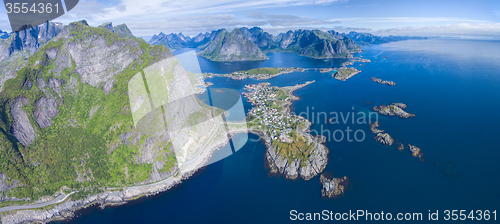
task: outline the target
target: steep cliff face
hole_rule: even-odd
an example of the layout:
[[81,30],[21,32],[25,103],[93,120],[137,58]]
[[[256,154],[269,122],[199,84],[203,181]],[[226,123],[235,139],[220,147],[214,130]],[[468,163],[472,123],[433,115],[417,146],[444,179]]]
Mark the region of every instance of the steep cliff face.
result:
[[35,139],[37,135],[34,130],[26,113],[23,108],[24,107],[28,106],[29,103],[27,98],[19,97],[15,99],[10,108],[11,116],[13,121],[11,128],[11,132],[16,138],[23,146],[29,146]]
[[[54,38],[41,47],[32,55],[23,59],[25,66],[18,70],[16,76],[6,81],[0,94],[0,147],[5,153],[0,154],[0,163],[9,165],[0,171],[8,180],[19,180],[19,184],[10,187],[6,193],[17,198],[36,198],[54,193],[63,185],[77,190],[84,186],[112,186],[129,185],[156,180],[175,171],[175,157],[172,150],[168,145],[168,136],[161,132],[148,132],[149,128],[137,129],[133,124],[127,89],[129,79],[137,74],[141,74],[141,70],[154,63],[173,56],[169,50],[161,46],[152,47],[140,39],[132,37],[122,38],[118,34],[110,32],[109,27],[98,28],[90,27],[82,22],[75,22],[68,25]],[[156,113],[146,114],[141,124],[150,128]]]
[[[335,33],[333,34],[317,30],[302,30],[289,31],[281,36],[279,39],[279,46],[283,52],[284,51],[295,53],[306,56],[318,58],[347,58],[352,57],[351,53],[356,52],[361,50],[361,48],[355,44],[349,39]],[[341,39],[336,39],[340,37]]]
[[121,24],[114,27],[113,28],[113,32],[116,33],[119,37],[126,38],[133,38],[134,36],[127,26],[126,24]]
[[0,39],[0,91],[1,91],[6,80],[11,79],[15,77],[15,72],[26,65],[28,56],[35,53],[37,49],[55,37],[62,29],[64,25],[60,23],[48,22],[42,25],[14,33],[5,39]]
[[[130,36],[124,35],[118,29],[114,29],[119,38],[109,33],[104,33],[104,29],[91,28],[101,33],[101,35],[80,35],[73,37],[71,33],[84,33],[88,26],[75,23],[69,25],[55,40],[72,37],[79,41],[68,41],[63,48],[51,50],[56,52],[52,54],[57,57],[56,64],[64,64],[63,69],[68,68],[71,64],[72,59],[76,66],[74,71],[79,77],[82,83],[88,83],[91,87],[96,87],[100,86],[107,95],[115,80],[114,76],[120,73],[134,61],[140,57],[144,53],[140,46],[140,42]],[[128,30],[125,25],[120,25],[116,27],[124,27]],[[106,34],[111,38],[105,38]],[[62,61],[62,63],[57,62]]]
[[109,30],[109,31],[114,33],[114,28],[111,22],[107,22],[102,24],[98,27],[100,28],[104,28]]
[[277,48],[277,45],[273,39],[272,35],[268,33],[263,31],[264,30],[258,27],[254,27],[250,29],[243,27],[244,28],[240,28],[242,35],[246,37],[256,44],[263,51],[272,49]]
[[0,164],[10,164],[0,170],[0,175],[4,175],[6,180],[16,180],[18,184],[6,186],[0,179],[0,191],[9,196],[1,198],[30,198],[34,201],[41,196],[51,195],[65,186],[77,191],[85,187],[117,187],[141,185],[159,181],[177,174],[183,175],[198,169],[218,146],[225,144],[228,139],[226,129],[221,124],[223,120],[215,115],[219,109],[208,106],[196,98],[195,92],[199,93],[197,76],[185,70],[165,46],[151,46],[141,39],[129,36],[121,37],[109,29],[110,25],[99,27],[89,27],[85,22],[76,22],[68,25],[54,38],[26,59],[26,65],[18,71],[16,76],[6,82],[0,96],[0,150]]
[[266,55],[259,49],[259,47],[248,38],[244,36],[239,29],[235,29],[230,33],[225,30],[221,30],[217,35],[203,51],[199,55],[215,61],[239,61],[260,60],[264,60],[268,59]]
[[[18,51],[27,51],[32,54],[42,45],[46,43],[56,36],[60,32],[64,26],[62,23],[52,22],[47,22],[45,24],[15,33],[11,36],[9,50],[9,56]],[[1,59],[5,58],[0,58]]]

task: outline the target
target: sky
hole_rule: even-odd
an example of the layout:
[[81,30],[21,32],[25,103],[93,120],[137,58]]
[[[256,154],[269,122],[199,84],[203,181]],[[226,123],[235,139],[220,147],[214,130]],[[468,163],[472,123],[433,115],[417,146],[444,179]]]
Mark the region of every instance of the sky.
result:
[[[382,36],[391,35],[459,37],[472,38],[500,38],[500,0],[443,0],[290,0],[175,0],[81,0],[76,7],[62,16],[54,20],[66,24],[78,20],[85,19],[92,26],[97,26],[105,22],[111,22],[115,25],[126,23],[135,36],[150,37],[161,32],[166,33],[181,33],[191,36],[223,28],[231,30],[237,27],[249,27],[258,26],[272,34],[276,34],[290,30],[303,29],[309,29],[334,30],[340,32],[354,31],[371,33]],[[10,31],[7,14],[4,8],[0,8],[0,29]]]

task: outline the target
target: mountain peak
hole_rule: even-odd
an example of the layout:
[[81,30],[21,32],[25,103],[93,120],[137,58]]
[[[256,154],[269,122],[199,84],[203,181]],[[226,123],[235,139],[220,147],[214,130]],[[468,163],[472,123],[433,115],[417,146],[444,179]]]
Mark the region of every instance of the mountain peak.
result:
[[100,28],[104,28],[110,30],[112,32],[114,32],[114,30],[113,26],[111,22],[106,22],[102,24],[98,27]]
[[268,58],[259,48],[257,45],[248,38],[243,35],[240,29],[234,29],[229,33],[224,29],[220,29],[216,36],[204,50],[199,55],[215,61],[240,61],[263,60],[267,60]]
[[121,24],[116,26],[112,29],[114,29],[114,33],[118,34],[121,37],[129,38],[134,36],[130,30],[127,26],[126,24]]

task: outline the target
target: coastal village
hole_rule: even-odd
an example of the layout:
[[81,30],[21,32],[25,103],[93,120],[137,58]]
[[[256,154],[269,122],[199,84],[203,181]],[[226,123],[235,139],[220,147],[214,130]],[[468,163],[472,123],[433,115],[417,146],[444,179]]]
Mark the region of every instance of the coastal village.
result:
[[205,73],[203,74],[204,78],[211,78],[215,76],[226,77],[238,80],[249,78],[254,78],[258,80],[262,80],[267,79],[283,74],[294,72],[302,72],[306,70],[307,69],[302,68],[290,67],[279,67],[275,68],[265,67],[266,68],[261,68],[253,69],[246,71],[238,71],[230,73],[224,74],[209,73]]
[[256,85],[254,84],[246,86],[245,90],[250,92],[246,92],[242,93],[247,97],[249,102],[254,106],[248,113],[248,122],[250,125],[258,127],[266,131],[273,141],[278,141],[292,143],[293,141],[291,138],[292,131],[305,122],[304,118],[290,114],[285,104],[289,104],[289,92],[279,88],[270,86],[269,83],[261,83]]

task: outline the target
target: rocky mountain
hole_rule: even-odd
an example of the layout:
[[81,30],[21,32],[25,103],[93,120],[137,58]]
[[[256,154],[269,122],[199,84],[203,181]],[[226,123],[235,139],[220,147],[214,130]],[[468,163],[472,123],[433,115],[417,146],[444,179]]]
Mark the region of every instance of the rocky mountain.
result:
[[218,32],[216,36],[208,45],[204,50],[199,53],[199,55],[215,61],[237,61],[260,60],[268,60],[267,56],[261,51],[257,45],[248,38],[243,35],[240,29],[235,29],[231,32],[227,32],[224,28]]
[[53,38],[61,31],[64,26],[62,23],[52,22],[48,22],[44,24],[36,27],[13,33],[10,37],[4,40],[2,45],[0,45],[0,61],[5,59],[13,54],[18,51],[25,51],[32,54],[42,45],[49,41]]
[[[26,64],[16,72],[16,76],[6,81],[0,94],[0,148],[3,152],[0,156],[0,164],[10,164],[0,168],[0,173],[5,176],[8,182],[17,181],[22,188],[13,188],[0,192],[0,196],[6,195],[10,198],[28,198],[35,199],[44,195],[51,195],[63,186],[78,190],[84,186],[118,186],[153,181],[152,176],[161,177],[174,171],[175,158],[172,151],[166,145],[167,137],[159,132],[146,132],[147,128],[141,129],[155,113],[149,114],[135,126],[132,120],[128,89],[129,80],[147,66],[173,56],[169,50],[162,46],[150,46],[141,39],[128,36],[122,37],[115,31],[127,26],[114,27],[114,34],[106,28],[89,27],[84,21],[72,23],[66,26],[53,38],[31,55],[27,55]],[[25,33],[19,32],[14,35],[25,41],[19,45],[26,49],[36,47],[34,40],[47,40],[51,31],[35,33],[43,28],[29,30]],[[160,171],[153,172],[154,167],[161,167]]]
[[289,31],[280,36],[276,39],[281,52],[282,51],[295,53],[302,55],[317,58],[347,58],[352,57],[351,53],[363,50],[351,40],[348,38],[333,31],[329,32],[325,32],[318,30],[306,30],[300,29],[295,31]]
[[0,91],[1,91],[6,80],[10,79],[15,77],[15,72],[27,64],[27,59],[30,55],[35,53],[37,49],[55,37],[62,30],[64,26],[62,23],[52,22],[48,22],[42,25],[24,30],[19,32],[15,32],[6,39],[0,39]]
[[109,31],[114,33],[114,28],[111,22],[108,22],[104,23],[97,27],[102,28],[104,28],[109,30]]
[[405,40],[414,39],[427,39],[426,37],[410,36],[390,36],[382,37],[378,36],[368,33],[360,33],[353,31],[352,31],[347,34],[342,34],[349,38],[355,41],[357,43],[355,44],[364,45],[377,44],[386,43]]
[[277,48],[277,45],[273,38],[273,35],[263,31],[263,29],[256,27],[249,29],[247,27],[244,27],[240,28],[242,35],[248,38],[258,46],[262,51],[271,50]]
[[[127,25],[125,24],[121,24],[114,27],[113,28],[113,24],[111,22],[107,22],[98,26],[98,28],[103,28],[108,30],[113,33],[116,33],[119,37],[126,38],[135,38],[135,37],[129,29]],[[85,20],[84,25],[88,25]],[[84,21],[83,19],[82,23]]]
[[[156,33],[148,43],[154,45],[163,45],[172,50],[174,50],[186,47],[191,47],[196,44],[193,43],[200,43],[201,41],[197,42],[193,41],[189,36],[187,37],[182,34],[182,33],[177,34],[173,33],[167,35],[162,32],[160,32],[157,36]],[[202,37],[198,37],[199,40]]]
[[126,24],[121,24],[114,27],[113,28],[113,32],[116,33],[119,37],[126,38],[134,38],[134,36],[127,26]]
[[[282,51],[295,53],[306,56],[318,58],[345,58],[352,57],[350,53],[358,52],[362,50],[355,42],[344,35],[333,30],[326,32],[318,30],[302,30],[290,31],[274,36],[258,27],[249,28],[243,27],[238,29],[238,33],[234,31],[228,33],[224,28],[210,33],[200,33],[192,39],[181,34],[172,33],[167,35],[163,33],[154,36],[148,43],[155,45],[163,45],[173,50],[188,47],[196,47],[205,50],[212,45],[209,49],[200,54],[208,58],[214,60],[219,52],[214,51],[215,48],[221,48],[217,45],[225,38],[221,38],[223,35],[234,33],[236,35],[240,35],[245,38],[239,38],[238,41],[249,40],[255,44],[262,52]],[[251,56],[244,59],[240,57],[234,57],[235,60],[261,60],[265,58],[261,56],[255,57],[260,59],[249,59]],[[228,55],[215,60],[232,60]],[[259,53],[253,51],[247,53],[250,55]],[[246,44],[242,42],[236,44],[242,46]],[[245,52],[237,53],[240,55]],[[255,49],[251,47],[248,49]],[[228,46],[226,45],[226,51]]]
[[210,33],[206,32],[205,34],[201,33],[200,33],[196,36],[191,40],[196,43],[201,43],[207,39],[209,39],[212,35]]
[[195,96],[201,92],[198,86],[203,84],[195,73],[187,72],[166,46],[151,46],[143,40],[116,31],[127,27],[125,25],[113,27],[109,24],[91,28],[84,20],[66,25],[57,35],[31,55],[27,55],[24,66],[17,71],[15,77],[6,81],[0,94],[0,182],[0,201],[26,200],[33,202],[44,196],[50,197],[65,188],[79,192],[80,197],[98,194],[82,188],[125,187],[134,186],[135,192],[130,198],[151,194],[165,189],[161,186],[154,188],[147,184],[154,183],[169,177],[182,179],[205,164],[214,150],[228,142],[228,134],[234,131],[245,132],[246,124],[219,125],[223,122],[222,110],[208,106]]

